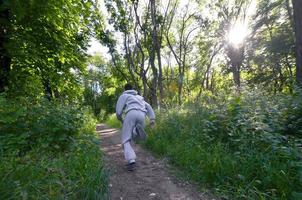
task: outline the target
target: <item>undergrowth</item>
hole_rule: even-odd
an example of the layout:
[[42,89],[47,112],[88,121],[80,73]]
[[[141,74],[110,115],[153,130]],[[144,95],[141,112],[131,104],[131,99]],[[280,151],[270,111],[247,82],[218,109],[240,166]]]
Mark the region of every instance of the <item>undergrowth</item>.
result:
[[115,114],[111,114],[105,121],[104,123],[108,125],[113,128],[117,128],[121,129],[122,127],[122,123],[118,120],[117,119]]
[[103,166],[102,154],[99,148],[98,139],[95,134],[95,126],[96,122],[92,117],[88,110],[74,105],[69,105],[57,102],[41,101],[33,101],[26,99],[22,101],[9,100],[0,96],[0,177],[0,195],[1,199],[108,199],[108,182],[106,173]]
[[145,146],[160,155],[168,157],[171,163],[181,169],[191,179],[198,182],[201,186],[205,186],[212,189],[227,199],[302,199],[302,158],[301,153],[302,139],[302,93],[297,93],[293,96],[281,95],[273,97],[261,91],[253,91],[231,96],[222,95],[214,97],[206,97],[197,104],[193,104],[160,112],[157,116],[157,125],[155,130],[148,129],[149,136]]

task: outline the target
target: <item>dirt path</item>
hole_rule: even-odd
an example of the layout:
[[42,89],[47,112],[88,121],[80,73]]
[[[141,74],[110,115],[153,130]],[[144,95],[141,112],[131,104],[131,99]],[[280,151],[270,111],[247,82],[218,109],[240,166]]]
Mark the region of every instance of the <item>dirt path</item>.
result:
[[120,134],[118,130],[109,128],[104,125],[98,125],[97,130],[101,137],[101,148],[105,155],[105,161],[110,174],[110,196],[112,200],[146,200],[150,199],[157,200],[193,200],[197,199],[204,200],[213,200],[208,195],[197,192],[195,187],[187,183],[183,183],[177,180],[170,174],[167,165],[164,161],[155,158],[148,152],[137,145],[133,145],[137,156],[137,169],[133,172],[126,171],[122,148],[120,142]]

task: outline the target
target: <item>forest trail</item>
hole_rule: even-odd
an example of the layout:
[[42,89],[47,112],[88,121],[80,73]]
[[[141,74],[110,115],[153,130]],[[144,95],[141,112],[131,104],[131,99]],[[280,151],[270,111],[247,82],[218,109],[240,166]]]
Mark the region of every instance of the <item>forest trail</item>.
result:
[[171,174],[167,164],[164,160],[157,159],[149,152],[143,149],[138,145],[134,144],[134,148],[137,155],[137,166],[136,170],[132,172],[128,172],[125,167],[125,160],[124,162],[122,147],[120,143],[120,133],[118,129],[109,128],[102,124],[97,126],[97,131],[100,135],[101,139],[101,148],[104,154],[106,167],[109,172],[109,184],[110,196],[112,200],[146,200],[150,199],[157,200],[194,200],[198,199],[203,200],[213,200],[215,199],[204,193],[197,192],[196,187],[186,182],[185,183],[178,180]]

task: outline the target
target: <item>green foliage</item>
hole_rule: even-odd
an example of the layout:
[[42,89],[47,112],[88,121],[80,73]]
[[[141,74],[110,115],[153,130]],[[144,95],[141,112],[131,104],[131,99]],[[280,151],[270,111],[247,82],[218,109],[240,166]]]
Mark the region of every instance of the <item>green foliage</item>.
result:
[[[94,134],[95,122],[87,108],[79,106],[83,89],[82,84],[83,76],[86,71],[86,51],[90,37],[96,32],[102,34],[103,24],[97,1],[89,0],[58,0],[36,1],[5,0],[0,3],[1,17],[1,61],[0,80],[8,80],[8,84],[1,85],[1,92],[5,90],[6,94],[0,94],[0,173],[1,177],[0,186],[0,197],[6,199],[102,199],[107,198],[107,182],[103,167],[101,153]],[[3,52],[9,58],[2,71]]]
[[295,93],[292,98],[289,99],[290,106],[286,109],[286,113],[287,125],[286,130],[285,128],[286,133],[295,135],[301,137],[302,137],[302,117],[301,119],[302,113],[302,100],[301,102],[302,96],[302,91]]
[[109,125],[111,127],[116,128],[120,128],[122,127],[122,123],[117,119],[115,114],[112,114],[106,119],[105,124]]
[[115,77],[111,75],[112,71],[110,64],[105,62],[101,56],[97,54],[97,55],[90,57],[89,62],[89,69],[88,73],[84,77],[84,85],[85,87],[83,95],[84,96],[84,100],[83,104],[91,107],[93,112],[95,116],[99,120],[105,120],[109,114],[115,111],[114,107],[118,96],[122,90],[123,84]]
[[76,106],[68,105],[63,105],[58,102],[40,101],[34,102],[29,99],[25,101],[18,101],[8,100],[0,96],[0,129],[1,133],[0,138],[0,151],[15,151],[22,154],[36,147],[57,150],[66,149],[69,145],[69,143],[82,133],[87,125],[91,125],[91,119],[87,118],[87,111]]
[[4,0],[4,3],[0,5],[4,7],[10,12],[9,17],[10,28],[7,32],[7,42],[4,46],[8,53],[11,60],[11,64],[9,74],[9,88],[8,93],[12,96],[32,96],[36,97],[45,94],[50,98],[55,97],[60,97],[65,100],[75,100],[81,93],[81,89],[79,84],[81,76],[86,71],[86,50],[89,38],[93,34],[95,26],[102,30],[102,18],[98,9],[95,1],[87,0],[89,1],[72,0],[68,1],[60,0],[36,1]]
[[0,167],[0,197],[6,199],[106,199],[108,194],[108,187],[107,176],[103,167],[102,155],[99,146],[98,139],[94,134],[96,121],[86,109],[73,105],[66,105],[59,102],[42,101],[26,98],[15,100],[8,99],[0,95],[0,156],[1,160]]
[[[301,180],[302,168],[301,146],[302,142],[301,135],[297,133],[301,124],[301,108],[294,105],[301,105],[302,101],[300,96],[294,100],[289,96],[270,96],[259,90],[244,92],[240,95],[228,96],[222,95],[210,98],[205,97],[199,105],[190,105],[181,109],[174,109],[160,113],[157,119],[157,129],[149,130],[150,134],[146,143],[147,147],[161,155],[167,156],[172,163],[184,171],[192,179],[211,188],[231,199],[297,199],[302,192],[302,184]],[[293,130],[297,130],[295,135],[288,131],[289,124],[297,124]],[[295,119],[294,122],[288,119]]]
[[107,174],[104,172],[101,153],[96,138],[93,136],[82,136],[82,138],[76,141],[72,142],[72,146],[68,152],[59,152],[58,154],[54,154],[48,151],[42,151],[39,149],[35,149],[29,152],[23,157],[2,157],[0,165],[0,174],[1,178],[0,183],[0,195],[2,199],[88,199],[108,199],[108,187]]

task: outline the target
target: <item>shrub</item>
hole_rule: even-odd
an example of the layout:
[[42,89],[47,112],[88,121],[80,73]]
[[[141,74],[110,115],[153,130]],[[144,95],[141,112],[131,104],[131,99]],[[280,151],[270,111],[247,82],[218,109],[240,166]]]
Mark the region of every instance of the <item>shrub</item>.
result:
[[100,200],[108,198],[108,184],[107,175],[103,168],[102,156],[99,148],[94,138],[92,136],[88,137],[83,137],[83,138],[73,142],[70,151],[64,152],[59,152],[55,154],[48,151],[41,152],[39,149],[34,149],[30,151],[24,156],[20,157],[16,156],[5,157],[1,159],[0,168],[0,195],[2,199],[98,199]]
[[116,128],[120,128],[122,127],[122,123],[117,119],[115,114],[112,114],[106,119],[105,123],[111,127]]
[[24,99],[18,103],[0,96],[0,129],[1,133],[0,138],[0,157],[1,161],[0,166],[0,197],[3,199],[108,199],[108,184],[106,172],[103,168],[103,163],[102,156],[99,146],[98,139],[95,135],[95,126],[96,122],[90,113],[84,108],[80,108],[74,105],[66,105],[58,102],[38,101],[31,101]]
[[65,105],[58,102],[50,102],[46,100],[38,102],[30,101],[27,99],[19,102],[6,99],[7,98],[0,97],[0,151],[3,152],[9,151],[10,152],[14,151],[19,154],[23,154],[29,151],[33,148],[47,148],[53,150],[62,150],[66,149],[74,138],[78,137],[80,133],[84,131],[93,121],[87,118],[88,110],[71,105]]
[[301,116],[293,106],[293,101],[301,105],[302,99],[293,99],[287,95],[271,96],[258,90],[250,92],[244,92],[240,95],[213,97],[197,104],[162,112],[157,117],[157,125],[155,130],[148,130],[150,134],[145,146],[157,153],[168,157],[172,163],[184,171],[192,179],[203,185],[205,184],[231,199],[300,199],[302,194],[302,170],[301,139],[297,134],[291,135],[287,131],[289,118],[294,116],[296,127],[300,126]]

